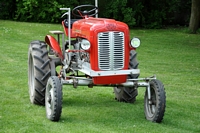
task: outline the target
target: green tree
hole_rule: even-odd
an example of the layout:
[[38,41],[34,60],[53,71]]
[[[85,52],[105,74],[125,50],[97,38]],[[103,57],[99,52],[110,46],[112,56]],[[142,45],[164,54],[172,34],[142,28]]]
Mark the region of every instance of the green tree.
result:
[[67,1],[67,2],[63,0],[55,1],[37,0],[16,0],[17,5],[17,9],[15,17],[16,20],[23,21],[40,22],[48,22],[55,23],[59,22],[62,12],[58,9],[65,6],[66,7],[73,7],[79,4],[77,1],[78,0],[71,0]]
[[14,18],[15,13],[16,9],[16,0],[0,0],[0,19],[10,19]]
[[133,12],[132,8],[127,5],[128,4],[127,0],[112,0],[108,2],[107,2],[106,6],[104,10],[103,17],[112,18],[113,18],[117,20],[122,21],[126,23],[130,26],[136,25],[135,24],[135,18],[133,16]]
[[196,33],[197,29],[198,30],[200,22],[200,0],[192,0],[191,13],[189,27],[190,32],[192,33]]

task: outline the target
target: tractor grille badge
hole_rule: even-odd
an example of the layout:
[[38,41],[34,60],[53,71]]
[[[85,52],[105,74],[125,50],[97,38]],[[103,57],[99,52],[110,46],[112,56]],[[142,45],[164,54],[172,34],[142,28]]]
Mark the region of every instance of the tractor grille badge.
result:
[[107,24],[106,26],[107,30],[112,31],[116,29],[116,28],[115,24]]

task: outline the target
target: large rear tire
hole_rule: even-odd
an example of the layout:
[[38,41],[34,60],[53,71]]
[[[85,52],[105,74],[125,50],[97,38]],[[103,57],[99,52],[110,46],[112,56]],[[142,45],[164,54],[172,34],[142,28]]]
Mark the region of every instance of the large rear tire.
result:
[[150,101],[148,98],[148,91],[146,90],[144,98],[144,104],[145,116],[147,120],[154,122],[160,123],[162,120],[163,119],[166,105],[166,97],[165,93],[164,86],[159,80],[151,80],[150,83],[150,91],[151,95],[150,96]]
[[54,76],[51,76],[48,81],[47,83],[45,97],[45,101],[46,115],[49,120],[54,121],[59,121],[62,111],[62,86],[60,81],[58,77]]
[[[134,103],[136,100],[136,96],[138,95],[138,91],[137,88],[127,87],[114,87],[115,99],[120,102]],[[136,69],[138,68],[138,64],[139,64],[136,58],[137,54],[135,50],[131,50],[133,51],[130,51],[130,58],[129,65],[129,69]],[[128,77],[126,78],[131,79],[137,79],[139,76],[139,74],[131,74],[133,75],[128,75]]]
[[47,46],[45,42],[39,41],[34,41],[30,43],[28,54],[28,79],[29,91],[30,99],[31,103],[41,105],[45,105],[45,89],[47,81],[51,74],[50,67],[50,62],[48,56]]

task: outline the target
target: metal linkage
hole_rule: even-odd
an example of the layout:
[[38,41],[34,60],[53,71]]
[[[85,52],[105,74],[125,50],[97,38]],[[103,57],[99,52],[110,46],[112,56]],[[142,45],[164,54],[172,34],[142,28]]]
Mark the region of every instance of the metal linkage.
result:
[[[149,81],[153,79],[156,79],[156,77],[154,76],[148,78],[147,76],[147,78],[131,79],[127,79],[127,82],[119,84],[113,84],[105,85],[101,85],[93,84],[93,80],[90,78],[77,77],[73,76],[68,76],[66,80],[62,79],[61,82],[62,80],[62,84],[67,85],[72,85],[76,84],[76,86],[102,86],[115,87],[117,86],[132,87],[136,86],[141,87],[147,87],[148,91],[149,90],[148,92],[150,92],[150,87]],[[74,82],[75,81],[77,82]]]

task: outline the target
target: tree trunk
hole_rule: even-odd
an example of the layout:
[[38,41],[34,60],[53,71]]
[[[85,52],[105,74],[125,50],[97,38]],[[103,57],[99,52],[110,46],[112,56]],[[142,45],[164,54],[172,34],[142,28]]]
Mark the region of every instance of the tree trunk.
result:
[[200,21],[200,0],[192,0],[191,13],[189,27],[189,29],[191,33],[195,34],[199,27]]

